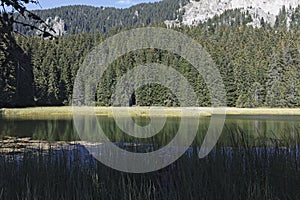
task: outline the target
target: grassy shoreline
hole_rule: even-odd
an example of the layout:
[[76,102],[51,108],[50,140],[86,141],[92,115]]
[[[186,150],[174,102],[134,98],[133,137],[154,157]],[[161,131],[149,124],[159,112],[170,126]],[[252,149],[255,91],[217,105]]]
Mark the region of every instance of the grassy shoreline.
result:
[[[119,116],[128,116],[127,109],[129,109],[129,116],[139,116],[143,117],[158,116],[178,117],[183,116],[189,117],[204,116],[210,116],[213,114],[223,114],[226,112],[227,115],[300,115],[300,108],[228,108],[220,108],[198,107],[191,107],[187,108],[181,107],[128,107],[114,107],[114,112],[111,107],[95,107],[94,111],[97,115],[112,116],[115,114]],[[19,108],[4,108],[0,109],[0,116],[5,118],[16,117],[33,117],[37,116],[42,117],[73,117],[73,106],[67,106],[65,107],[41,107]],[[85,114],[92,114],[89,112],[85,112]]]

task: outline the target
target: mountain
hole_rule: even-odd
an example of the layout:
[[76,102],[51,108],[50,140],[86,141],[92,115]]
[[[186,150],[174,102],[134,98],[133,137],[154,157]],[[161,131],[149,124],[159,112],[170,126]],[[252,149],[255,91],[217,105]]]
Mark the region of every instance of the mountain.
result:
[[[64,20],[61,19],[57,16],[54,17],[56,18],[49,17],[45,20],[45,24],[41,24],[39,27],[40,30],[43,30],[48,32],[55,36],[62,36],[66,34],[67,28],[66,24],[65,24]],[[36,33],[39,35],[44,33],[38,30]],[[52,29],[48,28],[51,27]]]
[[300,4],[300,0],[195,0],[191,0],[189,3],[181,7],[179,11],[184,13],[181,19],[177,19],[172,21],[164,21],[168,25],[176,25],[181,24],[191,26],[197,25],[200,23],[205,22],[217,15],[220,16],[228,10],[232,10],[239,9],[243,13],[250,15],[253,20],[247,24],[252,25],[256,27],[261,27],[261,23],[262,19],[267,23],[273,26],[275,25],[277,16],[279,15],[281,10],[284,8],[286,9],[287,26],[289,26],[292,16],[296,9]]
[[[151,24],[158,24],[162,23],[166,20],[175,20],[181,15],[179,8],[188,3],[188,0],[163,0],[163,1],[151,3],[142,3],[125,9],[121,9],[105,7],[97,7],[77,5],[75,6],[67,6],[51,9],[33,11],[36,14],[46,21],[48,19],[57,17],[64,21],[68,34],[74,34],[86,32],[91,33],[107,33],[111,30],[127,27],[147,26]],[[35,31],[16,24],[15,29],[24,34],[34,34]],[[24,17],[20,16],[16,19],[22,21]]]
[[[80,5],[72,6],[68,6],[44,10],[33,11],[48,23],[52,24],[58,33],[57,35],[85,33],[108,33],[112,30],[116,30],[128,27],[140,27],[148,26],[152,24],[164,24],[169,27],[176,26],[196,26],[200,24],[210,27],[218,25],[223,26],[231,26],[250,25],[256,27],[261,27],[267,24],[271,26],[289,28],[300,28],[300,0],[163,0],[163,1],[152,3],[143,3],[124,9],[101,7],[84,6]],[[15,30],[23,34],[30,35],[35,34],[37,32],[16,24]],[[22,15],[16,18],[24,23]]]
[[[161,26],[167,20],[183,26],[175,29],[189,36],[203,46],[211,56],[219,70],[222,77],[227,94],[227,105],[234,107],[300,107],[300,72],[299,68],[300,58],[300,6],[296,7],[298,2],[292,1],[285,3],[281,1],[273,1],[274,5],[265,0],[262,4],[248,1],[239,2],[231,1],[196,1],[165,0],[159,3],[149,4],[141,4],[127,9],[105,8],[99,8],[87,6],[70,6],[46,10],[34,11],[40,16],[60,35],[67,34],[54,40],[47,40],[37,37],[25,37],[11,33],[10,29],[0,24],[0,31],[4,37],[0,42],[0,107],[45,106],[71,105],[75,78],[84,60],[93,48],[108,37],[124,28],[155,25]],[[210,106],[210,93],[201,74],[186,60],[180,56],[167,51],[152,48],[129,52],[114,61],[99,80],[95,97],[95,104],[101,106],[110,106],[118,79],[135,67],[147,63],[158,63],[170,66],[188,78],[197,95],[200,106]],[[142,106],[158,105],[163,106],[176,106],[180,105],[177,99],[170,90],[157,84],[149,84],[140,88],[131,96],[130,103]],[[15,28],[26,34],[35,34],[36,30],[31,31],[17,26]],[[249,25],[261,26],[264,28],[256,28]],[[180,83],[173,83],[178,85],[180,90]],[[263,18],[261,12],[266,14]],[[43,29],[48,27],[39,27]]]

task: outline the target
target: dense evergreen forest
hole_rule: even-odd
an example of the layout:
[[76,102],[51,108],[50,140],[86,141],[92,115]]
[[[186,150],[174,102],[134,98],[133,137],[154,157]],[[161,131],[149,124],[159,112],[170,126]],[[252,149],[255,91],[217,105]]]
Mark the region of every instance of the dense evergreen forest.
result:
[[[172,4],[173,0],[166,0],[165,4],[155,3],[158,12],[146,12],[147,4],[137,5],[143,7],[146,14],[137,21],[130,17],[133,21],[122,21],[122,26],[117,26],[124,17],[118,14],[118,9],[102,9],[112,19],[111,24],[101,18],[108,16],[97,14],[100,8],[80,6],[76,10],[71,7],[66,7],[38,12],[41,16],[49,16],[50,12],[56,13],[68,23],[74,23],[68,27],[68,35],[52,40],[42,38],[35,36],[24,36],[12,33],[12,30],[0,25],[1,32],[0,57],[1,68],[0,75],[0,107],[50,106],[70,105],[75,76],[85,57],[93,48],[106,38],[128,27],[146,26],[148,25],[165,26],[159,22],[163,19],[171,19],[178,8]],[[227,12],[195,27],[174,27],[174,29],[188,35],[200,43],[211,55],[221,73],[227,92],[227,105],[234,107],[300,107],[300,101],[300,8],[293,14],[294,18],[288,30],[286,24],[287,20],[283,9],[277,19],[275,27],[271,27],[262,20],[263,28],[256,28],[245,25],[252,19],[237,10]],[[117,79],[131,69],[140,64],[156,62],[171,66],[188,78],[198,96],[200,106],[210,106],[209,92],[202,78],[190,64],[179,56],[157,49],[147,49],[139,51],[131,52],[116,60],[105,73],[99,83],[96,98],[97,106],[111,106],[111,97]],[[146,85],[135,92],[135,104],[143,106],[150,105],[179,106],[177,99],[168,89],[158,85]],[[160,6],[169,3],[173,5],[169,11]],[[136,6],[126,10],[131,13],[137,9]],[[115,10],[116,14],[108,14]],[[86,20],[94,17],[94,21]]]
[[[32,11],[45,20],[50,17],[54,18],[56,16],[64,20],[68,34],[89,33],[101,33],[108,34],[111,30],[115,31],[126,27],[147,26],[155,24],[162,24],[167,20],[173,20],[177,19],[181,21],[185,11],[184,9],[180,10],[180,7],[189,2],[189,0],[165,0],[160,2],[150,3],[143,3],[125,9],[85,6],[66,6],[52,9]],[[247,13],[242,12],[239,8],[234,10],[227,10],[222,14],[213,18],[202,24],[213,29],[219,26],[238,26],[245,25],[253,21],[252,17]],[[300,6],[291,13],[288,13],[288,8],[283,7],[276,20],[275,28],[286,28],[288,23],[290,29],[300,29]],[[26,27],[20,24],[14,24],[14,30],[25,35],[36,35],[36,30]],[[16,20],[35,25],[35,21],[26,21],[20,14],[16,14]],[[265,27],[269,26],[262,17],[261,21],[261,25]],[[289,21],[288,19],[289,14],[291,19]]]
[[[181,5],[183,5],[189,1],[187,0],[166,0],[158,2],[138,4],[129,8],[122,9],[102,7],[82,6],[68,6],[45,10],[38,10],[33,12],[43,19],[58,16],[64,20],[67,25],[67,31],[69,34],[88,33],[107,33],[111,30],[120,29],[128,27],[143,26],[147,26],[151,24],[158,24],[163,22],[166,20],[174,20],[178,17],[182,16],[183,13],[178,11]],[[36,31],[21,25],[16,25],[15,28],[18,32],[25,34],[32,34]],[[25,21],[20,15],[17,19],[21,21]]]

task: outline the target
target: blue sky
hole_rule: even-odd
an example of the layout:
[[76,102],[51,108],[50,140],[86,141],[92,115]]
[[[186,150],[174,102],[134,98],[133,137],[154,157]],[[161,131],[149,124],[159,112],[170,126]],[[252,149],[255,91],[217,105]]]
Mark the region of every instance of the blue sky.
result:
[[37,5],[33,5],[33,4],[27,6],[29,10],[38,9],[45,9],[63,6],[70,5],[86,5],[99,6],[97,7],[103,6],[108,7],[126,8],[131,6],[137,4],[145,2],[152,2],[161,1],[159,0],[39,0],[41,7]]

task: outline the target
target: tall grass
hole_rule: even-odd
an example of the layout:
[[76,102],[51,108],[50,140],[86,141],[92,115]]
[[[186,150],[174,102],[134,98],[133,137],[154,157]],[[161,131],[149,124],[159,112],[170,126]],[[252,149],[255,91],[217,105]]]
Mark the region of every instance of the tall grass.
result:
[[220,143],[206,158],[200,159],[196,156],[199,149],[198,145],[194,144],[185,155],[168,167],[159,171],[145,174],[131,174],[119,172],[109,168],[92,158],[84,148],[80,146],[74,150],[66,149],[58,151],[53,149],[46,153],[41,151],[21,154],[0,156],[0,199],[7,199],[133,199],[149,200],[156,199],[178,200],[186,199],[300,199],[300,155],[298,143],[299,139],[299,134],[276,139],[265,138],[263,133],[256,142],[262,146],[251,145],[252,138],[247,137],[246,133],[239,129],[231,130],[232,145],[225,146]]

